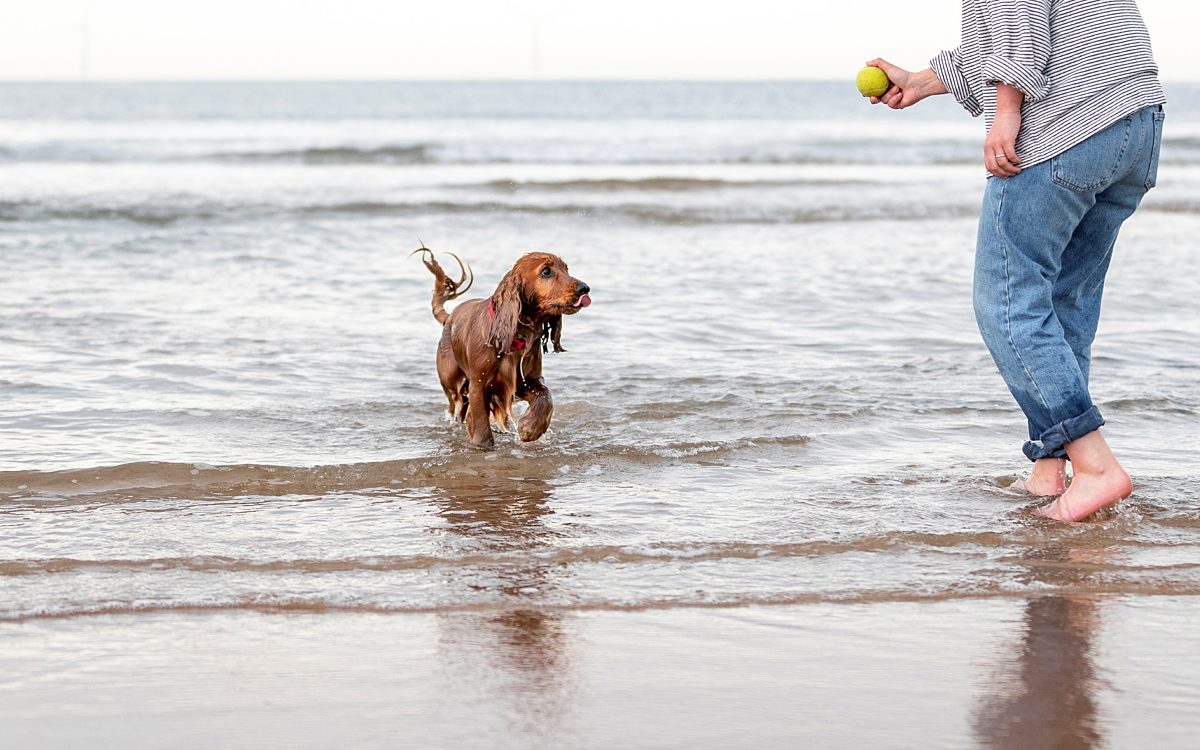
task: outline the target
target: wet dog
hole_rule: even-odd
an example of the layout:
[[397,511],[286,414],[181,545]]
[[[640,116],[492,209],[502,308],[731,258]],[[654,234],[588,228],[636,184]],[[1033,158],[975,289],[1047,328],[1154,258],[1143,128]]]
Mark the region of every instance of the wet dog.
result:
[[562,316],[573,315],[591,304],[589,285],[571,276],[565,262],[555,254],[531,252],[518,259],[489,298],[465,300],[449,313],[444,304],[468,291],[474,279],[456,255],[461,274],[457,282],[446,274],[427,247],[416,250],[435,278],[432,301],[433,316],[444,328],[437,350],[437,371],[448,402],[449,413],[457,420],[465,422],[472,445],[488,449],[494,445],[493,428],[505,433],[513,420],[512,407],[513,399],[525,400],[529,408],[517,425],[521,441],[535,441],[549,428],[553,410],[552,397],[542,378],[543,354],[551,349],[561,353]]

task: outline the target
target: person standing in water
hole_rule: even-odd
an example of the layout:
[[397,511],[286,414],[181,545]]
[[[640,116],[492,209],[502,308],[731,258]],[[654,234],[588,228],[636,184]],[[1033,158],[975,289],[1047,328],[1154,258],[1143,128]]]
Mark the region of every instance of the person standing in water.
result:
[[[1133,484],[1099,429],[1105,423],[1089,394],[1090,348],[1096,333],[1105,278],[1119,229],[1157,179],[1165,100],[1147,30],[1135,0],[963,0],[961,46],[935,56],[926,70],[910,72],[877,58],[866,64],[883,69],[892,85],[871,103],[902,110],[932,95],[950,93],[973,116],[985,115],[984,166],[989,174],[979,219],[973,287],[974,310],[981,334],[1003,379],[1028,419],[1029,437],[1023,448],[1034,467],[1022,487],[1034,495],[1057,497],[1037,512],[1056,520],[1077,521],[1130,495]],[[1067,459],[1074,475],[1068,489],[1064,476]]]

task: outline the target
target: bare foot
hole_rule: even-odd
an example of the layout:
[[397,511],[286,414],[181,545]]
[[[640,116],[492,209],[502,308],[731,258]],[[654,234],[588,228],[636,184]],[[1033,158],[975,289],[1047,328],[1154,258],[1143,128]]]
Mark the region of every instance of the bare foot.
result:
[[1101,475],[1082,475],[1078,473],[1074,476],[1070,488],[1060,497],[1049,505],[1037,509],[1033,512],[1046,517],[1063,521],[1079,521],[1104,508],[1111,507],[1132,493],[1132,482],[1124,470]]
[[1065,476],[1066,459],[1046,458],[1034,462],[1033,469],[1026,479],[1018,480],[1011,485],[1012,489],[1023,491],[1036,496],[1058,496],[1063,494],[1066,489]]
[[1036,510],[1039,515],[1058,520],[1072,522],[1082,520],[1101,509],[1111,507],[1132,493],[1132,483],[1128,475],[1112,453],[1100,432],[1096,430],[1066,446],[1074,471],[1071,485],[1062,496],[1052,503]]

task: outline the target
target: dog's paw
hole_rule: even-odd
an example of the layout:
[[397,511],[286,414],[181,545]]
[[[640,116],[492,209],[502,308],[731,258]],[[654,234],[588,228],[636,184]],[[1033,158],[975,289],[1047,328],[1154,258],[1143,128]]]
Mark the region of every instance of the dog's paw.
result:
[[534,423],[529,423],[522,421],[518,426],[518,433],[519,437],[522,442],[532,442],[537,440],[544,435],[548,428],[548,424]]

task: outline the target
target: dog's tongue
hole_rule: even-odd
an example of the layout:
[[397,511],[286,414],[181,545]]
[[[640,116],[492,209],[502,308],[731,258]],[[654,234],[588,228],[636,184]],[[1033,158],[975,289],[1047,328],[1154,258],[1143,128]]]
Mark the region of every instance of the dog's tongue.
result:
[[590,306],[591,302],[590,295],[586,294],[581,295],[575,304],[576,307],[585,308]]

